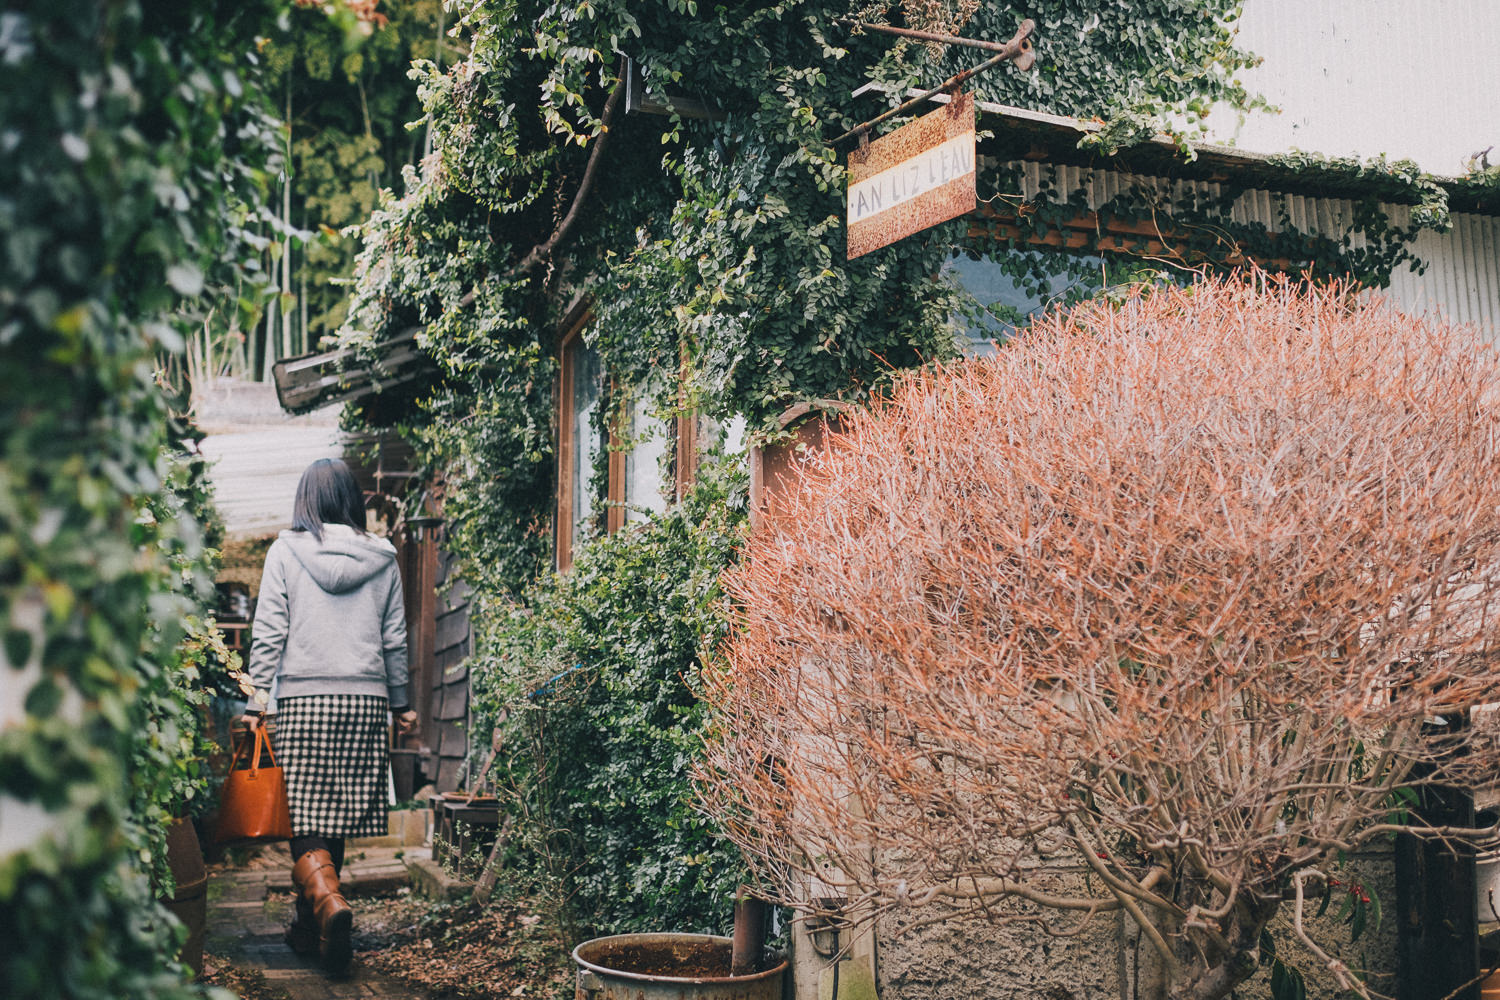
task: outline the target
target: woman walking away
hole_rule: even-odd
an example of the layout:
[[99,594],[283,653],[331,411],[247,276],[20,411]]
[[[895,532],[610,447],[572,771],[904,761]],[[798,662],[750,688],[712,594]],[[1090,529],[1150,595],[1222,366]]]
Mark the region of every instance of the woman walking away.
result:
[[346,972],[351,958],[352,910],[339,889],[346,837],[384,835],[389,774],[387,712],[394,713],[398,733],[414,733],[417,715],[409,710],[406,629],[402,588],[392,544],[366,532],[362,496],[352,473],[342,460],[323,459],[313,463],[301,476],[294,503],[292,531],[283,531],[267,552],[254,622],[249,674],[256,691],[243,719],[250,728],[261,726],[273,679],[277,681],[277,751],[286,778],[292,825],[293,884],[298,894],[295,917],[285,940],[299,954],[319,953],[327,970],[337,976]]

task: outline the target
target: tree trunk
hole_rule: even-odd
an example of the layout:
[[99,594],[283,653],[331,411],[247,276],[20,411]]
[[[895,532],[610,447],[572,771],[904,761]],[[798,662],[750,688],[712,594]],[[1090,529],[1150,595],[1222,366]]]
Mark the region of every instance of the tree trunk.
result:
[[[1242,899],[1225,919],[1220,931],[1228,946],[1223,949],[1200,933],[1174,926],[1168,936],[1174,945],[1181,972],[1176,978],[1169,981],[1165,993],[1166,1000],[1221,1000],[1254,975],[1260,967],[1259,943],[1262,931],[1275,912],[1276,907],[1254,907]],[[1209,909],[1222,904],[1211,887],[1200,879],[1185,877],[1179,880],[1177,902],[1187,910],[1196,905]]]

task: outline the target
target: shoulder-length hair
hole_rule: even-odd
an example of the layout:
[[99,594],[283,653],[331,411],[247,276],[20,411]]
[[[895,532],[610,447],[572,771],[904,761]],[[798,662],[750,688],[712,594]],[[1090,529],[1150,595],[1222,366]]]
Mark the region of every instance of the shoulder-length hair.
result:
[[293,510],[293,530],[310,532],[318,541],[322,540],[324,526],[328,524],[344,524],[363,534],[365,530],[365,513],[362,493],[352,472],[343,460],[325,458],[313,462],[302,474],[296,493]]

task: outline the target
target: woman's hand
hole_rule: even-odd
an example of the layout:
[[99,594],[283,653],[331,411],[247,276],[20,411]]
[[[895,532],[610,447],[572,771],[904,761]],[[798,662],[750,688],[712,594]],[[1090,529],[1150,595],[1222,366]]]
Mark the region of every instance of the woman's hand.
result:
[[264,725],[264,715],[261,713],[246,713],[241,716],[241,721],[248,733],[253,735],[256,730]]
[[407,736],[415,734],[418,728],[418,716],[414,710],[408,710],[395,715],[396,733],[401,736]]

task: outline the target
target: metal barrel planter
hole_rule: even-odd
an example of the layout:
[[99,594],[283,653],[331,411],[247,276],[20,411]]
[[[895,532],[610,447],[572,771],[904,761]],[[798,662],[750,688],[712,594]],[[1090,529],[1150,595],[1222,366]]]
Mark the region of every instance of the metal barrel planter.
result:
[[787,961],[775,956],[762,963],[772,966],[746,975],[731,975],[732,938],[696,934],[656,933],[619,935],[592,939],[577,946],[571,954],[578,967],[576,1000],[781,1000]]
[[188,934],[179,956],[180,960],[192,969],[196,977],[202,974],[203,954],[207,914],[207,889],[208,877],[196,831],[191,822],[185,819],[176,819],[167,832],[167,858],[176,886],[173,895],[159,899],[162,905],[187,928]]

